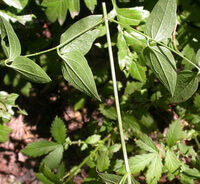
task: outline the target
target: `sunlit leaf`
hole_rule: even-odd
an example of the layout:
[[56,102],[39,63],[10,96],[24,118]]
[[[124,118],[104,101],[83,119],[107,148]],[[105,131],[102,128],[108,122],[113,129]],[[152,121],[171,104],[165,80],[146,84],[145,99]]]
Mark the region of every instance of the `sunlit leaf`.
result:
[[176,0],[159,0],[155,6],[154,7],[148,19],[147,20],[145,30],[145,34],[146,34],[157,41],[161,41],[171,37],[171,35],[175,28],[176,22],[176,10],[177,6],[176,4]]

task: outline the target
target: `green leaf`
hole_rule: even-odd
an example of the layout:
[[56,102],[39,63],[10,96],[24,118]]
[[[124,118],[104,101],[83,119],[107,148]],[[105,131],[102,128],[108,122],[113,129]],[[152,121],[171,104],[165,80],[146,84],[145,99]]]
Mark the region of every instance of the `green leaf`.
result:
[[148,19],[147,20],[145,28],[145,34],[146,34],[157,41],[161,41],[171,37],[173,31],[174,31],[176,24],[176,10],[177,6],[176,4],[176,0],[159,0],[155,6],[154,7]]
[[12,131],[13,130],[8,127],[4,125],[0,125],[0,142],[6,142],[8,140],[9,136],[9,135]]
[[88,144],[95,144],[99,141],[101,136],[99,135],[93,135],[89,137],[84,141]]
[[47,184],[54,184],[54,183],[50,181],[47,177],[45,177],[43,173],[36,173],[37,180],[38,178],[42,183]]
[[159,151],[155,144],[150,137],[149,138],[146,134],[142,134],[141,136],[140,134],[140,140],[136,140],[136,144],[142,149],[152,153],[157,153]]
[[109,153],[114,153],[118,152],[121,148],[121,144],[115,144],[109,147]]
[[147,47],[144,51],[144,55],[151,69],[154,73],[158,79],[159,79],[172,95],[173,95],[175,90],[177,78],[176,67],[176,63],[172,54],[167,48],[160,46],[154,46],[152,47]]
[[62,159],[63,155],[63,152],[64,150],[62,145],[58,145],[55,149],[48,154],[42,161],[45,165],[51,169],[53,169],[57,168],[57,167],[60,163]]
[[71,17],[73,18],[79,14],[80,10],[80,0],[67,0],[68,7],[70,12]]
[[51,142],[43,140],[41,141],[39,141],[28,144],[22,151],[22,153],[26,154],[26,155],[34,157],[38,157],[42,155],[46,154],[54,150],[59,147],[60,147],[60,144],[53,142]]
[[57,170],[57,175],[59,178],[63,178],[65,174],[66,170],[65,165],[63,162],[62,165],[61,163]]
[[182,130],[181,124],[179,120],[174,121],[169,127],[169,130],[168,130],[166,138],[167,144],[170,147],[175,146],[178,141],[184,138],[183,135],[184,137],[184,132]]
[[177,157],[174,152],[169,149],[168,148],[166,153],[165,160],[165,165],[170,173],[173,174],[178,173],[177,171],[180,169],[181,163]]
[[119,21],[127,25],[136,26],[140,24],[140,23],[145,21],[145,20],[149,15],[149,11],[145,10],[143,10],[143,7],[126,8],[119,8],[115,7],[117,13],[117,17]]
[[68,0],[43,0],[43,1],[41,5],[48,8],[46,10],[45,12],[47,17],[51,22],[55,22],[58,19],[59,24],[62,25],[64,22],[65,21],[68,9]]
[[144,67],[137,63],[133,61],[132,62],[129,69],[130,74],[133,78],[138,80],[142,82],[145,82],[146,78],[146,74],[145,76],[146,71],[146,67]]
[[21,10],[22,9],[23,9],[22,5],[20,1],[21,0],[3,0],[6,4],[13,7]]
[[155,153],[151,153],[147,154],[137,155],[133,157],[132,156],[129,160],[129,164],[130,168],[132,174],[137,174],[144,170],[146,166],[148,166],[150,162],[154,159],[155,155]]
[[97,163],[97,167],[98,171],[102,172],[103,171],[104,171],[108,169],[110,165],[109,152],[106,146],[102,146],[98,152],[96,156]]
[[[102,173],[98,173],[98,174],[101,178],[106,184],[119,184],[123,177],[121,176],[116,175],[112,174]],[[132,184],[139,184],[136,180],[132,177]],[[127,180],[125,183],[126,184],[128,184]]]
[[146,174],[146,179],[148,184],[157,184],[161,177],[162,172],[162,168],[163,166],[161,158],[159,154],[156,154],[154,158],[149,166],[149,167]]
[[7,63],[7,66],[13,69],[18,72],[25,78],[33,82],[38,83],[47,83],[51,81],[51,80],[47,74],[44,71],[41,67],[34,62],[28,58],[23,56],[19,56],[14,59],[14,60],[9,66]]
[[85,3],[88,9],[93,13],[96,5],[97,5],[97,0],[84,0]]
[[99,106],[99,109],[101,113],[102,114],[107,118],[114,120],[118,119],[117,118],[117,113],[115,107],[110,106],[112,107],[109,107],[102,104]]
[[199,67],[200,65],[200,48],[197,52],[196,57],[196,62]]
[[[60,44],[66,43],[72,40],[71,42],[61,48],[60,51],[62,54],[75,50],[80,52],[84,55],[90,50],[93,43],[99,34],[99,30],[96,29],[87,31],[88,29],[93,27],[93,25],[94,25],[102,19],[102,16],[100,15],[91,15],[80,20],[75,23],[70,27],[61,35]],[[74,38],[73,40],[71,39]]]
[[128,115],[124,114],[126,115],[123,115],[123,125],[126,130],[130,130],[138,134],[141,133],[141,129],[139,123],[139,122],[134,116]]
[[191,71],[186,70],[179,72],[177,78],[177,82],[174,94],[172,98],[170,98],[170,102],[177,103],[183,102],[187,100],[192,97],[193,94],[197,91],[199,82],[198,80],[197,73]]
[[196,94],[194,98],[194,106],[198,109],[200,109],[200,95],[198,94]]
[[58,176],[53,173],[45,164],[42,169],[41,168],[42,172],[46,178],[53,182],[57,184],[62,184],[62,183],[58,177]]
[[59,54],[62,59],[64,60],[62,64],[62,72],[65,79],[66,80],[73,86],[77,89],[92,97],[94,97],[99,100],[100,100],[100,98],[97,92],[97,91],[93,75],[91,70],[85,58],[80,52],[76,51],[71,51],[70,53],[62,55]]
[[4,18],[0,16],[0,22],[1,40],[1,44],[4,52],[9,59],[9,60],[13,60],[14,59],[21,54],[21,46],[18,38],[9,22]]
[[63,144],[65,143],[66,135],[67,135],[66,132],[66,127],[64,123],[61,119],[56,116],[56,117],[53,122],[51,126],[51,134],[54,139],[55,140],[59,143]]

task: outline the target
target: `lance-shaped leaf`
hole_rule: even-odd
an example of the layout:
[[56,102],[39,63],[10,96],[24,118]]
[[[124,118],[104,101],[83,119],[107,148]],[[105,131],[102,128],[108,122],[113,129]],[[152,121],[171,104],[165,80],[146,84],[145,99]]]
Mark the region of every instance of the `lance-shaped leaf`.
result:
[[71,17],[73,18],[79,14],[80,8],[80,0],[67,0],[68,7],[70,12]]
[[77,89],[83,92],[92,97],[94,97],[100,100],[100,98],[97,92],[97,91],[93,75],[91,70],[85,58],[80,52],[76,51],[72,51],[68,53],[63,55],[62,55],[59,53],[58,53],[63,60],[64,60],[62,64],[62,72],[65,79],[66,80]]
[[40,83],[46,83],[51,81],[51,80],[47,74],[44,71],[41,67],[31,60],[30,59],[23,56],[17,56],[19,57],[15,58],[13,62],[9,65],[6,65],[9,67],[20,73],[23,77],[33,82]]
[[176,68],[176,64],[174,58],[172,54],[167,48],[163,47],[153,46],[152,48],[148,47],[144,50],[144,54],[145,58],[148,63],[147,63],[156,76],[163,84],[173,96],[175,90],[177,78]]
[[21,54],[21,46],[18,38],[9,22],[4,18],[0,16],[0,26],[1,40],[1,44],[4,51],[4,52],[8,58],[12,60],[14,59]]
[[55,22],[58,18],[58,22],[60,23],[61,26],[63,24],[66,18],[67,13],[68,9],[68,0],[43,0],[41,5],[47,7],[46,11],[45,12],[47,16],[47,17],[51,22]]
[[154,7],[148,19],[147,20],[145,30],[145,34],[146,34],[157,41],[161,41],[166,39],[170,37],[175,28],[176,24],[176,10],[177,6],[176,4],[176,0],[159,0],[157,4]]
[[174,94],[172,98],[170,100],[171,102],[178,103],[183,102],[187,100],[197,91],[199,82],[198,80],[197,73],[191,71],[185,70],[178,73],[177,82]]
[[94,15],[83,18],[75,23],[62,34],[61,37],[60,44],[67,43],[65,46],[60,49],[60,52],[63,53],[69,52],[73,50],[77,50],[83,54],[84,55],[89,51],[94,41],[97,37],[99,33],[99,29],[98,31],[97,29],[86,31],[91,28],[102,19],[102,16],[100,15]]
[[84,0],[85,3],[88,9],[93,13],[94,10],[96,5],[97,5],[97,0]]

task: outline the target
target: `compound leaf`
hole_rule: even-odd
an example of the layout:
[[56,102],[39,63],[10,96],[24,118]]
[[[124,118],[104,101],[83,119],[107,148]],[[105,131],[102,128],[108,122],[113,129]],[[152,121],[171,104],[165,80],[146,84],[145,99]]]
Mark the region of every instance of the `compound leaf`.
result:
[[150,184],[157,184],[161,176],[162,172],[162,168],[163,166],[161,158],[159,154],[156,154],[154,158],[149,166],[149,167],[146,174],[147,183]]
[[157,153],[159,151],[152,139],[145,134],[141,135],[140,136],[140,140],[137,140],[136,143],[140,148],[149,152],[153,153]]
[[21,54],[21,46],[18,38],[13,29],[11,25],[6,19],[1,16],[0,17],[0,22],[1,40],[1,44],[4,51],[4,52],[9,59],[12,60],[14,59]]
[[80,0],[67,0],[68,7],[70,12],[71,17],[73,18],[79,14],[80,10]]
[[150,162],[154,159],[155,155],[155,153],[150,153],[148,154],[136,155],[136,156],[129,159],[129,163],[131,172],[133,174],[137,174],[144,170],[146,166],[148,166]]
[[179,160],[175,154],[174,152],[169,149],[168,148],[166,153],[165,160],[165,165],[170,173],[173,174],[175,174],[178,170],[181,164]]
[[183,102],[187,100],[197,91],[199,82],[198,79],[197,74],[194,72],[188,70],[184,70],[184,71],[179,72],[177,78],[177,82],[174,94],[172,98],[170,98],[170,101],[176,103],[178,103]]
[[41,141],[39,141],[28,144],[25,149],[22,150],[22,154],[23,153],[29,156],[36,157],[46,154],[50,152],[59,147],[60,147],[60,144],[53,142],[51,142],[43,140]]
[[65,79],[66,80],[73,86],[77,89],[83,92],[92,97],[94,97],[100,100],[100,98],[97,92],[97,91],[93,75],[91,70],[85,58],[80,52],[76,51],[72,51],[68,53],[63,55],[59,54],[62,59],[64,60],[62,64],[62,72]]
[[55,148],[57,149],[55,149],[48,154],[42,161],[47,167],[51,169],[55,169],[60,163],[63,156],[63,152],[64,150],[62,145],[59,145]]
[[88,9],[93,13],[94,10],[96,5],[97,5],[97,0],[84,0],[85,3]]
[[157,4],[154,7],[148,19],[147,20],[145,30],[145,34],[146,34],[157,41],[161,41],[171,37],[171,35],[175,28],[176,24],[176,10],[177,6],[176,4],[176,0],[159,0]]
[[64,123],[60,118],[56,117],[53,122],[51,126],[51,131],[50,129],[53,138],[59,143],[63,144],[64,142],[65,144],[66,134],[66,127]]
[[0,125],[0,142],[6,142],[8,140],[9,136],[9,135],[12,131],[13,130],[8,127],[4,125]]
[[160,46],[154,46],[152,47],[147,47],[144,51],[144,55],[151,69],[154,73],[158,79],[159,79],[172,95],[174,94],[175,89],[177,80],[176,65],[174,58],[172,54],[167,48]]
[[47,17],[51,22],[55,22],[58,18],[58,20],[61,26],[63,24],[66,18],[67,13],[68,9],[68,0],[43,0],[42,4],[41,5],[48,8],[46,10],[45,12]]
[[14,60],[10,65],[6,65],[9,67],[20,73],[23,77],[33,82],[38,83],[47,83],[51,81],[51,80],[47,74],[44,71],[41,67],[34,62],[28,58],[23,56],[19,56],[14,59]]
[[46,177],[45,177],[43,173],[36,173],[37,180],[38,178],[42,183],[47,184],[53,184],[55,183],[51,181]]
[[183,133],[182,128],[179,120],[176,121],[175,121],[169,126],[169,130],[168,130],[166,138],[167,144],[170,147],[174,146],[177,142],[183,138],[184,134],[184,131]]
[[80,20],[75,23],[70,27],[61,35],[60,44],[67,43],[67,44],[63,46],[60,50],[61,53],[63,54],[71,51],[76,50],[80,52],[84,55],[89,51],[94,41],[97,37],[99,33],[99,30],[96,29],[92,30],[86,31],[102,19],[102,16],[100,15],[91,15]]

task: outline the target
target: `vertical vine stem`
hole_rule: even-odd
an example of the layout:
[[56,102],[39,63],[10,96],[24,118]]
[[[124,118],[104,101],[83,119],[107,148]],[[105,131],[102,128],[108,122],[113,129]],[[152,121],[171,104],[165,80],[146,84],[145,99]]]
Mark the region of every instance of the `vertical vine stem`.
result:
[[105,22],[106,28],[106,32],[108,47],[109,56],[111,69],[114,92],[115,102],[117,112],[118,122],[120,134],[122,148],[124,159],[126,171],[128,174],[128,184],[129,184],[133,183],[131,181],[130,169],[128,161],[128,157],[127,153],[126,146],[124,138],[124,134],[123,129],[122,120],[120,107],[118,93],[116,77],[114,63],[112,48],[110,34],[108,22],[108,17],[107,13],[106,4],[104,3],[102,3],[103,11]]

